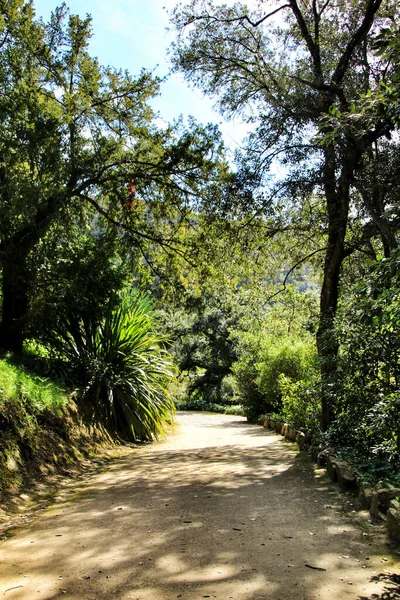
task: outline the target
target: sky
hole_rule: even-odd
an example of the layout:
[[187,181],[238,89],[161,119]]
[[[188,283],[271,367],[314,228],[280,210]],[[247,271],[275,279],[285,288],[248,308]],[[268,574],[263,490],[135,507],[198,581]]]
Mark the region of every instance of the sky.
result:
[[[177,5],[177,0],[67,0],[66,3],[72,13],[84,17],[89,13],[92,17],[93,35],[90,46],[90,51],[93,56],[97,56],[101,64],[126,69],[134,76],[144,67],[160,77],[168,76],[170,69],[166,50],[174,38],[173,33],[166,32],[169,22],[167,11]],[[182,75],[173,73],[161,87],[161,96],[153,102],[153,106],[163,120],[170,122],[182,115],[186,118],[190,115],[203,124],[210,122],[219,124],[227,147],[232,153],[248,131],[248,127],[237,119],[230,122],[225,121],[213,108],[213,101],[202,94],[200,90],[189,89]],[[61,0],[34,0],[34,5],[37,15],[47,21],[55,7],[61,4]]]

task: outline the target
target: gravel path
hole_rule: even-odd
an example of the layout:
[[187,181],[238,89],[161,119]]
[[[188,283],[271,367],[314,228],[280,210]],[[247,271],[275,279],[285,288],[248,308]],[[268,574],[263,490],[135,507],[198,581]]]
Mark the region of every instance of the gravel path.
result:
[[178,430],[164,442],[141,447],[129,456],[111,463],[105,472],[93,476],[40,515],[28,526],[0,544],[0,596],[10,600],[52,600],[58,598],[73,600],[193,600],[205,598],[224,600],[308,600],[400,598],[399,590],[388,592],[390,573],[400,573],[400,566],[384,547],[375,543],[371,528],[363,529],[337,507],[340,501],[336,488],[288,443],[280,437],[236,416],[180,413]]

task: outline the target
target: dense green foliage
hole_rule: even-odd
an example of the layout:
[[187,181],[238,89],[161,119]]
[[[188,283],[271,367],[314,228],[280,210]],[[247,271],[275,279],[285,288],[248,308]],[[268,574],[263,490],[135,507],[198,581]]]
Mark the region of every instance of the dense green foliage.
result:
[[[192,0],[174,9],[171,17],[178,36],[171,53],[174,67],[216,99],[223,114],[240,114],[254,125],[233,173],[229,168],[218,128],[181,120],[161,128],[150,106],[161,82],[144,70],[137,76],[101,66],[90,54],[91,20],[71,15],[65,5],[55,10],[48,24],[36,19],[31,3],[12,0],[0,6],[0,228],[1,300],[0,348],[14,351],[33,371],[58,378],[77,392],[79,410],[91,424],[101,423],[116,437],[130,441],[155,439],[170,420],[175,407],[243,413],[251,420],[269,412],[297,427],[306,427],[347,455],[376,466],[376,475],[393,471],[400,455],[400,273],[399,230],[400,164],[398,139],[400,42],[397,5],[389,0],[345,4],[289,1],[268,14],[262,1],[255,11],[241,4],[215,6],[211,0]],[[0,430],[7,443],[32,453],[38,449],[35,439],[43,415],[68,416],[68,397],[48,380],[34,379],[16,366],[0,362],[2,408]],[[132,289],[147,290],[151,302]]]
[[343,304],[340,325],[341,352],[340,359],[337,420],[333,429],[332,436],[338,443],[356,450],[365,457],[373,458],[378,456],[394,465],[398,464],[400,457],[400,275],[400,251],[396,248],[388,259],[382,258],[367,269],[363,278],[352,294]]
[[[70,15],[65,4],[55,10],[49,23],[45,24],[35,19],[32,6],[22,0],[13,0],[2,5],[0,32],[3,42],[0,47],[0,148],[0,186],[2,197],[0,220],[2,282],[2,317],[0,327],[0,347],[20,353],[34,319],[30,312],[33,298],[42,293],[43,278],[47,275],[51,296],[55,294],[60,274],[67,288],[68,265],[80,244],[79,237],[103,235],[113,256],[121,245],[132,269],[136,267],[138,255],[146,259],[149,247],[155,242],[168,251],[186,252],[181,245],[175,244],[173,231],[178,221],[186,219],[189,207],[201,202],[200,195],[217,194],[216,179],[228,177],[226,165],[222,160],[220,137],[214,126],[202,127],[192,121],[186,126],[181,122],[159,129],[149,103],[159,90],[159,81],[143,70],[135,79],[128,73],[101,66],[88,50],[91,34],[91,19]],[[97,269],[93,260],[90,269]]]
[[[48,24],[36,19],[32,3],[21,0],[12,0],[1,5],[0,32],[0,116],[0,188],[1,194],[0,217],[1,302],[0,347],[21,354],[29,346],[40,350],[41,356],[29,362],[41,372],[58,375],[82,393],[88,417],[106,424],[110,431],[126,439],[149,439],[160,433],[174,406],[163,391],[163,383],[171,375],[157,334],[152,333],[152,320],[143,300],[136,306],[116,300],[119,291],[131,288],[153,268],[154,247],[164,259],[174,253],[183,258],[193,247],[175,241],[175,231],[189,223],[193,208],[218,192],[221,182],[232,178],[223,159],[220,135],[214,126],[200,127],[194,120],[158,127],[150,103],[159,90],[159,80],[143,70],[138,76],[100,65],[90,54],[91,19],[71,15],[65,4],[55,9]],[[47,348],[44,357],[40,343]]]
[[[299,398],[300,383],[304,387],[310,386],[317,380],[318,366],[315,343],[311,336],[305,335],[301,338],[288,335],[278,338],[270,336],[266,332],[255,334],[248,334],[243,337],[240,348],[240,358],[233,366],[233,372],[236,378],[240,397],[245,407],[245,413],[250,420],[255,421],[260,414],[271,413],[285,414],[292,423],[296,419],[296,426],[307,426],[307,412],[312,409],[318,418],[319,411],[315,411],[315,406],[311,407],[302,406],[297,409],[298,415],[294,418],[294,406]],[[295,389],[296,402],[292,395]]]
[[123,439],[132,441],[139,440],[150,440],[162,433],[166,422],[171,419],[173,411],[173,402],[167,397],[166,384],[173,375],[172,365],[167,354],[161,347],[163,340],[154,333],[154,327],[149,300],[136,294],[124,296],[119,302],[111,303],[103,318],[98,321],[91,315],[74,317],[71,313],[68,319],[59,322],[57,329],[53,332],[52,345],[72,366],[75,380],[79,381],[82,390],[80,401],[84,410],[96,422],[100,422]]
[[[346,259],[358,249],[371,253],[371,240],[381,239],[387,254],[395,247],[397,223],[386,213],[393,201],[392,186],[382,187],[374,164],[380,162],[382,146],[397,126],[395,118],[387,118],[385,111],[369,111],[367,119],[352,119],[350,127],[336,127],[335,121],[369,96],[374,98],[377,85],[390,87],[396,68],[397,56],[392,44],[397,38],[392,36],[384,56],[372,52],[399,17],[398,7],[389,0],[375,0],[366,3],[354,2],[345,4],[290,1],[269,10],[263,1],[253,8],[237,2],[231,6],[214,4],[211,0],[194,0],[175,8],[170,16],[178,37],[172,47],[172,58],[175,68],[184,74],[187,80],[214,98],[225,115],[241,114],[255,125],[242,154],[240,164],[241,173],[259,187],[259,193],[250,196],[245,207],[250,214],[274,217],[274,231],[283,232],[291,228],[304,238],[323,233],[324,244],[311,252],[324,251],[317,344],[321,377],[321,426],[326,430],[335,416],[335,397],[330,391],[336,380],[337,357],[339,348],[335,334],[335,320],[340,292],[340,279]],[[398,165],[385,160],[386,177],[395,182],[398,178]],[[276,163],[282,164],[284,176],[275,177]],[[296,212],[304,217],[292,219]],[[396,94],[388,94],[394,103]],[[304,261],[309,247],[305,244]]]

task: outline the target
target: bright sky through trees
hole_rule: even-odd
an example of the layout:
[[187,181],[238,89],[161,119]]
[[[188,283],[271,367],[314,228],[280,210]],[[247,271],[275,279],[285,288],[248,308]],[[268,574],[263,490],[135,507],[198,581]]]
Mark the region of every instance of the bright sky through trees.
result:
[[[161,78],[167,76],[170,69],[167,53],[167,49],[175,35],[166,31],[169,21],[167,12],[177,4],[177,0],[112,0],[66,0],[72,14],[79,14],[82,18],[87,14],[92,15],[93,35],[90,52],[98,58],[101,64],[129,70],[131,74],[137,75],[143,67],[152,71]],[[210,122],[219,123],[227,146],[233,151],[247,132],[247,127],[238,120],[234,122],[224,122],[221,116],[212,110],[213,102],[198,90],[192,90],[184,83],[182,75],[171,75],[161,88],[161,95],[153,104],[163,120],[172,121],[182,114],[185,118],[192,114],[199,122],[205,123]],[[37,15],[47,21],[55,7],[61,4],[61,0],[33,0]]]

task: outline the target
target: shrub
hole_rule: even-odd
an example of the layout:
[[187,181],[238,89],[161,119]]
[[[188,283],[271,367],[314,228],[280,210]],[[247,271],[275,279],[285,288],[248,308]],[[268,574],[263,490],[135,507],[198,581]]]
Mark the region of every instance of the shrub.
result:
[[400,294],[400,248],[393,250],[391,257],[387,259],[380,259],[368,268],[354,293],[342,302],[339,323],[339,337],[341,345],[338,367],[336,419],[330,430],[331,439],[333,443],[359,453],[382,469],[385,462],[397,471],[400,454]]
[[[314,341],[311,336],[306,335],[301,339],[288,336],[277,338],[249,335],[242,340],[240,360],[233,366],[233,371],[237,381],[237,385],[240,401],[244,404],[245,413],[249,420],[256,421],[259,415],[276,412],[281,414],[284,409],[284,396],[286,405],[286,415],[290,414],[299,422],[303,412],[308,413],[310,420],[313,413],[318,410],[318,405],[315,400],[316,396],[315,390],[310,397],[307,391],[310,387],[306,382],[311,382],[317,378],[317,354]],[[308,407],[308,402],[312,398],[312,406]],[[295,406],[298,399],[299,407]]]
[[285,382],[286,391],[289,384],[294,384],[306,379],[317,369],[317,355],[314,341],[309,337],[304,336],[304,339],[294,339],[287,337],[276,340],[269,340],[269,344],[265,344],[260,355],[260,362],[258,366],[258,375],[256,381],[258,387],[260,391],[264,396],[268,405],[279,411],[282,409],[282,383]]
[[233,415],[244,415],[244,411],[242,405],[223,405],[210,402],[199,397],[191,398],[183,402],[177,402],[175,403],[177,410],[186,411],[199,411],[212,412]]
[[319,378],[316,376],[307,380],[302,380],[294,382],[289,378],[282,374],[279,379],[279,385],[281,396],[282,405],[281,410],[281,418],[292,426],[298,429],[304,427],[310,431],[317,432],[320,428],[320,415],[321,407]]
[[81,402],[91,413],[93,419],[101,422],[111,431],[127,441],[150,440],[163,432],[165,423],[170,420],[174,406],[166,391],[167,382],[175,373],[168,354],[161,347],[164,340],[155,334],[151,307],[148,299],[135,293],[130,296],[125,296],[116,307],[110,306],[103,320],[99,324],[88,319],[76,318],[65,321],[64,328],[58,331],[54,340],[60,352],[74,364],[77,379],[82,383]]
[[258,363],[260,359],[260,352],[263,342],[262,336],[247,333],[242,335],[238,341],[238,349],[239,359],[232,365],[232,372],[236,382],[236,387],[238,399],[244,408],[244,413],[248,420],[252,422],[256,422],[259,415],[271,412],[272,406],[268,404],[266,399],[258,387],[256,382],[258,375]]

